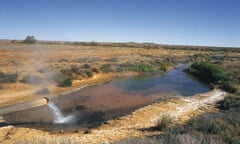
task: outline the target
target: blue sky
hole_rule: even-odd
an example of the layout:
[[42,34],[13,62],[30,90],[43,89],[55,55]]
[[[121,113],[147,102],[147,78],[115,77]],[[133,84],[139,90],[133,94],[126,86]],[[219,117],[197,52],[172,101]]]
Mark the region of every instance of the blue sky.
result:
[[40,40],[53,40],[76,41],[97,41],[120,42],[127,42],[131,41],[138,42],[151,42],[163,44],[205,45],[216,46],[227,46],[240,47],[240,0],[0,0],[0,39],[23,39],[28,35],[33,35]]

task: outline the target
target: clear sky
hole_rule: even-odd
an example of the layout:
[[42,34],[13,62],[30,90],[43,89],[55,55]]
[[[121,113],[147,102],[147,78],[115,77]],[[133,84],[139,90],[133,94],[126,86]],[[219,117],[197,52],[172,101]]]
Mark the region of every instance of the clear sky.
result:
[[229,46],[240,47],[240,0],[0,0],[0,39],[23,39],[28,35],[34,35],[36,39],[41,40],[87,41],[127,42],[131,41],[138,42],[151,42],[163,44],[205,45],[216,46]]

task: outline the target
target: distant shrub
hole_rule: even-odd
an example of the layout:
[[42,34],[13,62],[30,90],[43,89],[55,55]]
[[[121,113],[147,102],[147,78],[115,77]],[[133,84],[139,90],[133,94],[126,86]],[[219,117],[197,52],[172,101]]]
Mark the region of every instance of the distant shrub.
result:
[[2,72],[0,72],[0,82],[9,83],[13,83],[17,81],[17,78],[20,76],[16,73],[12,74],[5,74]]
[[105,64],[100,67],[101,71],[105,72],[106,73],[113,72],[114,71],[111,65],[109,64]]
[[91,67],[90,65],[86,63],[87,64],[83,64],[82,68],[83,68],[87,69]]
[[20,81],[23,83],[31,84],[36,85],[44,83],[43,82],[43,78],[37,75],[30,75],[32,74],[24,76],[22,80]]
[[93,77],[94,73],[91,71],[87,71],[86,73],[88,77]]
[[164,65],[167,65],[163,62],[156,60],[157,61],[152,61],[151,64],[155,66],[160,70],[164,72],[168,71],[167,70],[166,66]]
[[105,60],[105,61],[110,62],[118,62],[119,60],[120,59],[116,57],[112,57],[110,58]]
[[155,71],[154,67],[148,64],[136,64],[138,65],[133,65],[132,70],[138,72],[151,72]]
[[96,68],[92,68],[91,70],[96,73],[99,73],[100,72],[99,69]]
[[46,67],[40,67],[36,70],[41,73],[45,73],[50,71],[50,69]]
[[63,87],[67,87],[72,86],[71,78],[67,75],[63,75],[65,74],[58,72],[60,73],[56,73],[53,78],[54,80],[58,85],[59,86]]
[[37,41],[34,36],[27,36],[23,41],[23,43],[30,44],[36,43]]
[[39,90],[35,93],[38,94],[49,94],[50,92],[48,88],[43,88]]
[[19,76],[19,75],[15,73],[16,74],[10,74],[4,75],[7,77],[5,78],[7,82],[13,83],[16,82],[16,81]]

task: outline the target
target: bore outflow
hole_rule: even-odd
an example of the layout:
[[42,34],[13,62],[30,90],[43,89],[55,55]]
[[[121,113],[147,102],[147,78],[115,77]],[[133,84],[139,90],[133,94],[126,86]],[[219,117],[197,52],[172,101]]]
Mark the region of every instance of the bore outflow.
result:
[[47,105],[49,101],[48,98],[41,98],[31,101],[20,103],[4,107],[1,107],[0,110],[0,116],[6,115],[9,114],[16,112],[17,112],[30,109],[43,106]]

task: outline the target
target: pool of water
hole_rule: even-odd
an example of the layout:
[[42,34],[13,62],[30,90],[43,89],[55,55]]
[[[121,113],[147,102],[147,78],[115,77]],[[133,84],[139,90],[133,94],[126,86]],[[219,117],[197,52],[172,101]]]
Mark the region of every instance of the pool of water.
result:
[[184,72],[184,69],[188,66],[186,65],[182,65],[172,70],[168,73],[164,75],[159,75],[143,74],[138,76],[132,77],[127,77],[119,79],[112,81],[112,84],[118,87],[124,91],[127,92],[134,92],[139,93],[144,96],[147,96],[152,93],[166,93],[164,92],[170,93],[174,91],[183,96],[191,96],[197,93],[201,93],[206,92],[210,89],[208,87],[202,83],[201,83],[192,77],[188,75]]
[[184,73],[183,71],[186,67],[186,65],[182,65],[177,68],[172,70],[166,74],[162,75],[158,74],[143,74],[136,76],[127,76],[115,79],[110,82],[104,84],[87,87],[63,96],[51,99],[51,103],[47,106],[42,107],[10,114],[4,117],[9,122],[20,126],[33,127],[45,130],[56,130],[60,129],[73,130],[84,128],[94,127],[109,119],[117,118],[121,116],[129,113],[139,108],[149,104],[164,97],[176,96],[177,95],[188,96],[209,91],[209,87],[201,83]]

